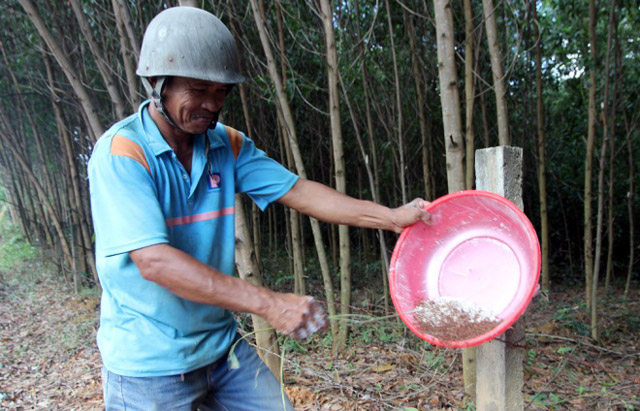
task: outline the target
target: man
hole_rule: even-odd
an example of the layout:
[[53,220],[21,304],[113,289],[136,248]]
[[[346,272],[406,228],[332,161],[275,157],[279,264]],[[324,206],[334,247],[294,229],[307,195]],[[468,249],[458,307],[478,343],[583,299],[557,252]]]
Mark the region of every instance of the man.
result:
[[[137,74],[141,76],[152,98],[140,106],[139,112],[112,126],[97,143],[88,166],[92,208],[96,237],[97,265],[103,291],[98,342],[104,365],[102,377],[107,410],[130,410],[209,409],[253,410],[292,409],[275,378],[245,341],[237,339],[236,326],[231,311],[254,313],[263,317],[277,330],[296,339],[306,338],[327,325],[323,309],[312,297],[276,292],[255,286],[234,276],[234,193],[245,191],[262,210],[275,201],[324,221],[398,231],[409,224],[428,219],[422,199],[393,210],[376,204],[347,197],[326,186],[299,178],[257,149],[251,140],[237,131],[216,122],[231,86],[244,80],[238,71],[235,41],[221,21],[206,11],[187,7],[169,8],[155,17],[145,32]],[[232,343],[239,367],[229,367],[226,360]]]

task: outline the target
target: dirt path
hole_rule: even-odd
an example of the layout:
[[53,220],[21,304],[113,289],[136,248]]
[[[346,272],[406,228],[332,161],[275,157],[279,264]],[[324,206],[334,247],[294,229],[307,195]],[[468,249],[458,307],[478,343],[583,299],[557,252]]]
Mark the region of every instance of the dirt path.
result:
[[[418,340],[395,320],[354,327],[354,343],[337,355],[333,355],[327,343],[318,338],[303,345],[288,340],[285,344],[285,362],[284,379],[288,392],[297,410],[472,410],[467,396],[463,394],[459,350],[445,349],[431,346]],[[34,281],[27,272],[15,273],[22,283],[0,271],[0,410],[91,410],[103,408],[100,377],[101,361],[95,345],[99,299],[94,295],[75,295],[65,286],[44,276]],[[581,297],[580,290],[566,290],[552,296],[553,303],[540,299],[534,301],[527,316],[527,338],[525,342],[525,403],[528,409],[565,410],[631,410],[640,408],[640,377],[637,371],[640,360],[640,320],[637,302],[624,306],[613,298],[607,306],[609,313],[601,319],[605,337],[598,347],[585,337],[586,314],[578,302]]]
[[0,409],[35,409],[58,410],[83,409],[87,410],[103,408],[100,380],[101,361],[94,342],[97,325],[97,298],[90,296],[75,296],[69,290],[45,276],[29,285],[19,284],[5,275],[0,278]]

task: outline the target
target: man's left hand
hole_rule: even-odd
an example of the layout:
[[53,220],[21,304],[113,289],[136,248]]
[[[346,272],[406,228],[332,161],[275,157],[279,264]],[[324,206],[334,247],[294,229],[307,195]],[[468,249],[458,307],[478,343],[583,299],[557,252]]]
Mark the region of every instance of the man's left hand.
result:
[[406,227],[419,221],[422,221],[428,225],[432,224],[431,215],[423,209],[430,203],[420,198],[417,198],[412,201],[402,206],[392,210],[393,216],[392,220],[394,227],[394,231],[399,234]]

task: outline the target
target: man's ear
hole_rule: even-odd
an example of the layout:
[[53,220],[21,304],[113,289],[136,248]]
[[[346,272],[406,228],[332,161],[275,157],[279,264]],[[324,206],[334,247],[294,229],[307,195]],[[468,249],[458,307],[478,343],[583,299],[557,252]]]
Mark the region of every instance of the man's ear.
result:
[[148,77],[148,79],[147,79],[152,88],[156,88],[155,87],[157,81],[157,77]]

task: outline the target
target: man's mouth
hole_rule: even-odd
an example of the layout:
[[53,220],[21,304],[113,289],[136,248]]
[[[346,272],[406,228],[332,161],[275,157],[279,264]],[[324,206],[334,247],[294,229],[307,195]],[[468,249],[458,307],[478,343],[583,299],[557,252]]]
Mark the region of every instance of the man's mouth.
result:
[[192,116],[192,120],[199,122],[206,122],[207,124],[213,121],[215,121],[214,120],[216,116],[212,114],[208,113],[209,114],[197,114]]

